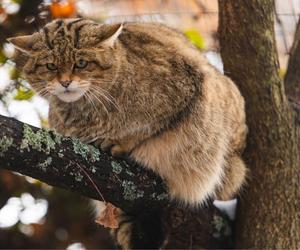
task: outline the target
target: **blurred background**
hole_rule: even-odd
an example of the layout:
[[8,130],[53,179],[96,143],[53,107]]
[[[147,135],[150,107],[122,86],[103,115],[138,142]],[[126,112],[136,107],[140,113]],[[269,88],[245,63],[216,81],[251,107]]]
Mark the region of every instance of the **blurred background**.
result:
[[[19,35],[28,34],[38,30],[46,23],[55,18],[66,18],[80,16],[107,23],[132,21],[147,22],[162,22],[181,30],[208,58],[221,72],[222,64],[219,54],[219,48],[217,36],[218,14],[217,0],[65,0],[61,1],[41,0],[0,0],[0,114],[13,117],[21,121],[39,127],[47,128],[48,103],[32,91],[29,83],[24,80],[15,69],[14,63],[9,60],[15,49],[6,42],[6,38]],[[85,198],[57,188],[53,188],[36,180],[7,171],[0,170],[0,248],[28,248],[62,248],[66,249],[113,248],[108,232],[95,224],[92,214],[92,209]],[[300,2],[296,0],[276,0],[275,28],[280,62],[280,75],[284,76],[290,48],[291,48],[295,29],[300,11]]]

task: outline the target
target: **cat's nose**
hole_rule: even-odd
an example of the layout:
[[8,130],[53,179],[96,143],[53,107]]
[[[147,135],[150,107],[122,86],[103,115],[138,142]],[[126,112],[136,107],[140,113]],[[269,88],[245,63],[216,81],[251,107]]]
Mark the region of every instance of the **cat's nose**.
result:
[[64,87],[66,88],[70,85],[72,81],[70,80],[66,80],[68,81],[60,81],[60,84]]

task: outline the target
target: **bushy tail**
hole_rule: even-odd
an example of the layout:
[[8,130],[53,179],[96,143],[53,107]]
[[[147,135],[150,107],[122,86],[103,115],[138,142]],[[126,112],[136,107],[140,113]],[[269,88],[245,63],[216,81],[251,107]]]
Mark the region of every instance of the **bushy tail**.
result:
[[145,210],[137,213],[133,215],[129,215],[124,213],[120,215],[119,220],[119,228],[112,230],[112,234],[115,239],[118,246],[123,249],[158,249],[162,248],[166,241],[166,231],[163,225],[162,220],[162,210],[149,211],[145,209]]

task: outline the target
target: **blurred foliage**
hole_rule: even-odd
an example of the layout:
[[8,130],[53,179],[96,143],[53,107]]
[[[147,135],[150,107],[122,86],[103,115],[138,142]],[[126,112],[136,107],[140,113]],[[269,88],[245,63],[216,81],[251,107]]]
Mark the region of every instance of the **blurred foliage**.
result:
[[[17,4],[21,4],[22,0],[12,0],[10,1]],[[25,1],[27,0],[23,0]]]
[[55,188],[48,188],[44,183],[29,181],[24,178],[7,171],[0,170],[0,185],[1,189],[0,198],[0,208],[4,205],[7,199],[13,196],[18,197],[23,193],[27,192],[36,198],[46,199],[50,205],[45,219],[38,223],[31,224],[27,225],[20,222],[9,228],[0,228],[0,248],[5,249],[18,249],[22,248],[33,249],[39,249],[46,248],[51,249],[55,248],[64,249],[69,245],[75,242],[81,242],[87,248],[109,248],[113,247],[108,232],[94,223],[91,208],[88,204],[86,199],[75,194],[67,192],[63,190]]
[[[108,231],[94,223],[94,219],[92,213],[92,209],[87,200],[80,196],[60,189],[50,187],[38,181],[4,170],[0,170],[0,211],[11,197],[19,197],[25,193],[29,193],[36,199],[46,199],[49,205],[46,217],[37,223],[23,224],[20,220],[12,226],[5,228],[0,228],[0,249],[41,249],[46,248],[55,249],[66,249],[71,243],[80,242],[85,248],[112,248],[113,245],[110,237]],[[73,1],[53,2],[49,1],[35,0],[8,0],[14,3],[20,5],[19,12],[13,13],[6,13],[4,2],[0,0],[0,67],[7,67],[9,72],[10,84],[0,91],[0,101],[6,109],[11,100],[22,101],[30,101],[34,95],[28,84],[21,79],[13,64],[9,61],[4,45],[7,37],[31,33],[53,17],[72,17],[76,15],[76,9]],[[48,127],[48,120],[40,117],[42,127]]]
[[198,49],[203,50],[205,49],[205,42],[203,37],[198,30],[194,29],[189,29],[184,32],[184,33],[186,36]]
[[49,126],[48,119],[44,119],[43,118],[39,119],[41,120],[41,127],[44,128],[49,128]]
[[279,71],[279,75],[282,80],[284,79],[286,72],[286,70],[282,68],[280,68]]
[[29,100],[34,96],[34,92],[31,89],[25,88],[21,86],[20,85],[17,89],[17,92],[15,96],[14,97],[15,100],[20,100],[18,101],[25,100]]
[[0,50],[0,64],[4,64],[6,62],[7,58],[3,52],[3,50]]

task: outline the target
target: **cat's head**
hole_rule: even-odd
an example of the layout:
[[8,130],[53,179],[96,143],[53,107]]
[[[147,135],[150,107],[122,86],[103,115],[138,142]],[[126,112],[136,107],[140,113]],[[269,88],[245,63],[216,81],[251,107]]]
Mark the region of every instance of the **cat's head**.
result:
[[14,59],[18,68],[22,71],[29,82],[36,91],[42,95],[53,95],[65,102],[72,102],[76,101],[89,92],[98,92],[102,89],[107,89],[115,78],[119,66],[118,54],[116,51],[116,43],[122,30],[122,24],[109,25],[99,24],[89,20],[83,19],[66,19],[64,20],[56,20],[48,24],[38,32],[27,36],[21,36],[8,39],[16,48]]

